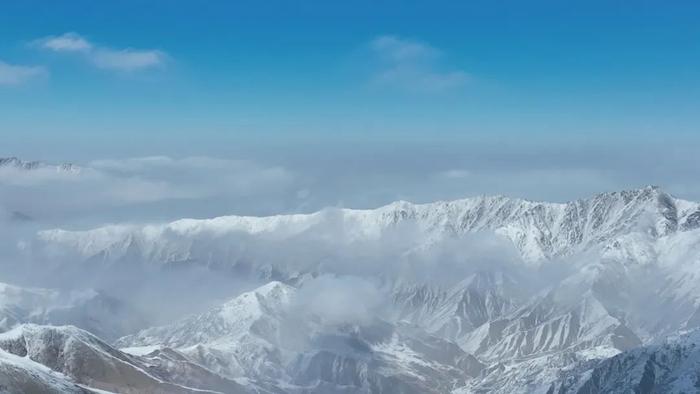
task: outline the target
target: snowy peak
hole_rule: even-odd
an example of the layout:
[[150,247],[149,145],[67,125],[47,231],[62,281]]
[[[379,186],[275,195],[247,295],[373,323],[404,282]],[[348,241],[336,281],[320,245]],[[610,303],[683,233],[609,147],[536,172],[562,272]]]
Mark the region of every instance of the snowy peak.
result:
[[123,338],[118,341],[119,346],[137,346],[157,344],[176,348],[180,348],[218,342],[223,339],[227,340],[237,338],[248,333],[257,326],[268,327],[274,325],[289,304],[296,289],[280,282],[272,282],[252,291],[243,293],[222,305],[200,315],[191,316],[173,325],[147,329],[134,336],[130,336]]
[[585,213],[587,217],[586,225],[591,233],[597,231],[614,233],[624,230],[635,230],[634,226],[639,226],[642,230],[646,225],[657,235],[667,235],[677,229],[678,215],[675,200],[656,186],[649,186],[641,189],[599,194],[587,202],[579,201],[573,204],[577,212]]
[[248,298],[254,295],[258,300],[258,301],[267,305],[273,305],[277,307],[289,303],[290,299],[296,291],[296,288],[279,281],[272,281],[270,282],[231,300],[231,303],[238,303],[241,298]]

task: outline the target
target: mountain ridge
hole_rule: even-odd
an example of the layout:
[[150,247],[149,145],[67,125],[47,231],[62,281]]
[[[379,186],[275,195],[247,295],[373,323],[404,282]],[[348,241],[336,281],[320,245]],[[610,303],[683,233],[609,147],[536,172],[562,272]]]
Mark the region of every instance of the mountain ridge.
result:
[[[110,225],[82,231],[46,230],[39,233],[38,238],[42,241],[67,245],[84,256],[95,255],[101,252],[123,254],[124,246],[135,245],[147,259],[175,259],[186,260],[190,257],[186,248],[164,245],[166,236],[179,237],[182,244],[202,233],[215,238],[237,233],[263,235],[273,232],[288,237],[311,231],[319,226],[341,223],[343,236],[349,239],[378,237],[385,230],[400,223],[413,222],[420,230],[437,237],[445,233],[461,234],[485,231],[495,231],[511,240],[523,258],[532,263],[567,255],[600,244],[606,240],[630,231],[634,226],[642,226],[657,237],[679,231],[694,230],[695,216],[700,217],[700,204],[672,198],[659,188],[650,186],[629,191],[602,193],[587,199],[581,199],[566,203],[544,203],[504,197],[477,197],[452,201],[423,204],[394,203],[370,210],[341,209],[320,211],[309,214],[278,215],[261,217],[245,216],[225,216],[209,219],[183,219],[163,224],[131,225]],[[660,215],[655,223],[641,223],[655,211]]]

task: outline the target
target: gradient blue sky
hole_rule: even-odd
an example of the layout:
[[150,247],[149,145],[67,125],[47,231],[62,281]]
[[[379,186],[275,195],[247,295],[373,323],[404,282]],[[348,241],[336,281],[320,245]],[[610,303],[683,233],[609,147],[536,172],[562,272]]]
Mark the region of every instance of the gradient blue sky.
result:
[[[700,2],[690,1],[481,1],[450,2],[376,1],[369,2],[283,1],[22,1],[4,1],[0,7],[0,156],[16,155],[29,159],[87,162],[98,159],[164,155],[174,157],[203,156],[250,160],[284,168],[304,179],[318,201],[299,209],[296,201],[277,210],[309,209],[339,203],[368,207],[400,198],[422,201],[483,193],[502,193],[541,199],[566,200],[599,191],[656,184],[687,198],[700,198],[700,187],[694,184],[700,133]],[[61,36],[82,44],[75,51],[57,50],[49,44]]]
[[[413,2],[139,1],[100,2],[4,1],[0,18],[0,61],[15,65],[42,65],[48,74],[19,86],[0,86],[0,128],[17,145],[45,140],[102,145],[101,149],[126,149],[135,139],[155,149],[159,140],[166,151],[188,143],[195,134],[202,150],[221,141],[263,142],[269,139],[345,139],[373,141],[401,139],[467,141],[498,138],[630,138],[663,134],[687,136],[698,132],[700,88],[700,2],[551,1]],[[42,50],[31,43],[36,40],[73,31],[96,45],[117,49],[159,50],[168,55],[163,64],[152,69],[124,72],[100,69],[74,56]],[[447,87],[411,86],[412,75],[377,84],[377,76],[391,67],[371,46],[374,39],[391,35],[405,45],[418,44],[435,51],[421,72],[438,74],[460,73],[464,78]]]

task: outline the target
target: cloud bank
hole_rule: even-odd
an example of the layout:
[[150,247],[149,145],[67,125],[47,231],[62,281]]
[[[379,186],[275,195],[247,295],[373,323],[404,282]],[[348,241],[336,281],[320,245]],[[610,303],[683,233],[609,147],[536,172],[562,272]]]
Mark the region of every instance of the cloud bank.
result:
[[268,215],[317,211],[327,207],[375,208],[400,199],[417,203],[451,200],[480,195],[503,195],[541,201],[566,202],[604,192],[658,185],[665,191],[678,197],[695,201],[700,200],[700,188],[690,180],[700,163],[691,143],[685,147],[663,146],[664,154],[659,154],[659,145],[639,144],[622,149],[620,145],[590,146],[554,144],[550,147],[531,145],[527,148],[512,144],[482,144],[422,145],[397,142],[390,146],[363,146],[339,144],[293,145],[265,150],[243,147],[217,158],[213,156],[156,156],[120,159],[85,159],[77,164],[82,168],[80,174],[57,172],[56,166],[28,172],[5,169],[0,172],[0,203],[10,214],[15,210],[40,220],[43,214],[72,221],[86,219],[107,222],[173,220],[185,217],[203,218],[227,215]]
[[179,202],[196,200],[198,205],[205,205],[214,201],[219,206],[258,202],[264,207],[266,196],[275,196],[279,193],[292,196],[297,190],[288,190],[294,186],[295,175],[286,169],[278,166],[267,166],[251,161],[214,159],[203,157],[192,157],[177,159],[161,156],[115,160],[98,160],[79,167],[73,166],[39,165],[35,168],[28,169],[17,166],[0,166],[0,204],[7,213],[17,212],[37,220],[54,221],[71,221],[92,216],[95,221],[125,220],[125,215],[131,220],[147,220],[157,210],[172,211],[183,216],[189,216],[176,208]]

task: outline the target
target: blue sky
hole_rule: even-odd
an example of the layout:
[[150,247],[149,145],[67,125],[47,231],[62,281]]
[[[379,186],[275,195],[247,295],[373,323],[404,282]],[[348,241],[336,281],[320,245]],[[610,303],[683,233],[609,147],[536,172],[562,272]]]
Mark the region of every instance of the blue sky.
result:
[[[104,138],[116,140],[147,135],[172,138],[174,144],[195,132],[213,143],[220,139],[254,141],[269,138],[304,138],[372,140],[438,138],[468,140],[497,136],[562,137],[672,133],[683,135],[696,133],[700,98],[700,5],[695,2],[521,2],[256,2],[216,2],[153,1],[93,2],[5,1],[0,19],[0,61],[14,65],[44,67],[46,73],[19,85],[0,87],[0,126],[6,133],[39,138]],[[158,50],[165,55],[161,65],[128,71],[100,68],[73,54],[51,52],[31,44],[37,40],[73,32],[96,46],[113,49]],[[421,68],[385,82],[376,81],[395,65],[385,57],[391,46],[373,50],[372,43],[383,37],[394,37],[397,46],[422,46],[428,53],[403,60],[408,68]]]
[[[670,172],[687,171],[687,163],[679,159],[696,152],[700,110],[700,3],[688,1],[473,1],[469,2],[361,1],[354,2],[292,1],[133,1],[103,2],[5,1],[0,14],[0,130],[4,138],[0,155],[18,155],[31,159],[78,161],[156,155],[259,159],[278,165],[301,164],[313,169],[335,159],[330,168],[362,168],[396,178],[410,177],[390,168],[430,167],[431,171],[463,171],[462,166],[508,167],[569,168],[599,173],[624,172],[602,186],[613,188],[664,182]],[[641,153],[665,147],[654,168]],[[555,198],[573,197],[602,185],[595,184]],[[686,185],[684,194],[700,197],[700,191]],[[447,193],[450,198],[466,191],[459,188]],[[403,156],[395,154],[396,146],[407,147]],[[459,152],[473,152],[467,164]],[[529,195],[526,190],[508,189],[509,193]],[[403,196],[395,193],[380,200]]]

